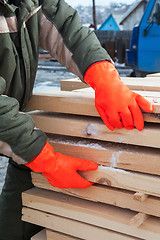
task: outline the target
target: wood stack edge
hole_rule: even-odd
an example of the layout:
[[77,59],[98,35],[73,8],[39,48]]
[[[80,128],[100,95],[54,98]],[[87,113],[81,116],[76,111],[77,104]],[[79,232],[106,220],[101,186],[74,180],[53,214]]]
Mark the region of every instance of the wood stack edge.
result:
[[[159,116],[160,112],[160,96],[159,92],[160,82],[160,78],[150,76],[143,79],[128,79],[124,78],[125,84],[128,81],[129,86],[134,86],[133,90],[138,92],[152,102],[154,106],[154,114],[143,114],[145,122],[144,130],[140,132],[135,129],[128,131],[124,129],[111,131],[106,128],[99,116],[94,106],[94,94],[91,89],[73,91],[83,84],[77,80],[67,80],[62,86],[63,91],[52,93],[43,93],[34,95],[28,105],[28,109],[33,110],[30,114],[36,123],[36,127],[41,128],[48,136],[48,140],[56,151],[72,156],[91,160],[97,163],[99,167],[97,171],[85,172],[80,172],[81,175],[95,184],[88,188],[84,189],[60,189],[52,187],[44,177],[40,174],[32,173],[32,180],[35,187],[23,193],[23,213],[22,220],[33,223],[44,227],[46,232],[45,239],[76,239],[97,240],[97,237],[102,240],[110,239],[115,240],[135,239],[160,240],[160,140],[160,120]],[[70,90],[68,93],[63,90]],[[75,81],[76,87],[73,86]]]

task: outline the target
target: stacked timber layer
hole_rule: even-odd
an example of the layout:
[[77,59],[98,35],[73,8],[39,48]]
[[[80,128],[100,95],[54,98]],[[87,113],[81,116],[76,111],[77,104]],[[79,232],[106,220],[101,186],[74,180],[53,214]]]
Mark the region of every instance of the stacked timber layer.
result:
[[94,106],[94,92],[88,88],[80,90],[75,90],[86,86],[78,80],[70,80],[62,81],[62,87],[63,91],[37,94],[32,97],[27,109],[34,110],[30,114],[34,120],[37,127],[43,130],[48,136],[48,140],[56,151],[72,156],[80,158],[89,159],[97,163],[99,166],[98,170],[87,172],[78,172],[84,177],[95,184],[88,188],[84,189],[60,189],[52,187],[44,177],[40,174],[32,173],[32,181],[36,187],[23,193],[23,220],[40,225],[46,228],[46,235],[44,239],[50,240],[51,239],[78,239],[95,240],[99,239],[104,240],[108,239],[117,240],[125,239],[129,240],[133,239],[160,240],[160,131],[160,95],[159,91],[160,85],[160,77],[148,77],[143,79],[129,78],[123,78],[123,81],[132,89],[131,85],[134,86],[134,91],[138,92],[153,103],[154,107],[154,114],[143,113],[145,123],[145,127],[141,132],[136,129],[130,130],[123,129],[112,131],[108,130],[100,118]]

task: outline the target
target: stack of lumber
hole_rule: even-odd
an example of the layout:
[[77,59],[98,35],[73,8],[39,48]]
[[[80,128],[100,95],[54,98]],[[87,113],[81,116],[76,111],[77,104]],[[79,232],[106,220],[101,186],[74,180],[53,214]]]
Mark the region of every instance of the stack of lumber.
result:
[[27,108],[33,111],[29,113],[35,121],[37,127],[43,130],[48,136],[48,140],[56,151],[75,157],[89,159],[97,163],[99,166],[98,170],[87,172],[79,172],[81,176],[94,183],[91,187],[84,189],[59,189],[51,186],[42,174],[32,173],[32,180],[35,187],[23,193],[23,213],[22,220],[39,225],[44,227],[47,235],[38,239],[50,239],[69,240],[78,239],[95,240],[99,239],[104,240],[108,239],[117,240],[136,240],[140,239],[153,240],[160,240],[160,131],[160,95],[159,91],[160,87],[160,77],[148,77],[142,79],[130,78],[123,78],[126,84],[141,94],[152,102],[154,106],[154,113],[150,114],[144,113],[145,127],[141,132],[136,129],[130,130],[122,129],[111,131],[104,125],[97,112],[94,106],[94,92],[88,88],[80,90],[74,90],[87,87],[77,79],[62,81],[62,87],[63,91],[37,94],[32,97]]

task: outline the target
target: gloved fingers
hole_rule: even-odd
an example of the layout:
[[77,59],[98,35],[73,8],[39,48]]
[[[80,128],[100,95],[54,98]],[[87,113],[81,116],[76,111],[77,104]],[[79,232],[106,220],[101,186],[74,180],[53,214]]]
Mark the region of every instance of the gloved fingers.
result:
[[153,105],[147,100],[142,96],[138,94],[136,94],[136,98],[135,98],[137,103],[141,108],[142,109],[146,112],[152,113],[154,109],[153,110]]
[[134,123],[134,126],[140,131],[142,130],[144,126],[144,122],[142,113],[138,105],[139,104],[134,104],[130,106],[129,107],[129,108],[132,114]]
[[89,160],[79,159],[75,158],[75,168],[76,170],[85,171],[92,171],[97,169],[98,167],[98,165],[96,163]]
[[74,174],[75,177],[74,178],[73,177],[74,181],[72,188],[86,188],[94,184],[91,182],[90,182],[82,177],[76,172]]
[[112,131],[114,131],[115,127],[110,123],[107,116],[105,112],[102,108],[98,107],[96,107],[98,112],[104,123],[107,127],[108,128]]
[[123,128],[123,124],[121,120],[120,116],[118,112],[113,113],[115,114],[111,114],[111,116],[109,116],[109,120],[114,126],[115,127],[118,129],[119,129]]
[[129,109],[128,109],[124,112],[119,113],[124,127],[129,130],[133,129],[134,128],[134,124],[132,115]]
[[88,181],[80,176],[77,172],[73,172],[73,173],[69,175],[65,178],[64,176],[64,178],[60,178],[59,181],[55,181],[47,178],[48,182],[54,187],[67,189],[68,188],[85,188],[90,186],[94,184],[93,183]]

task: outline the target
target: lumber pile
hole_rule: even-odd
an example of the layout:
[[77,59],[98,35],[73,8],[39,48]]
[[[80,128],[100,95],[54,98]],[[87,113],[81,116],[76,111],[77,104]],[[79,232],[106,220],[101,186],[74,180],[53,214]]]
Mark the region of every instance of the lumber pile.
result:
[[[131,83],[131,79],[124,78],[123,81],[130,83],[130,86],[140,86],[135,91],[141,94],[152,102],[154,106],[154,114],[143,113],[145,122],[145,128],[140,133],[137,129],[129,130],[123,129],[112,131],[108,130],[100,118],[94,106],[94,93],[90,88],[82,89],[82,83],[78,80],[66,80],[67,84],[62,81],[62,87],[63,91],[48,93],[35,94],[31,99],[28,105],[28,109],[32,110],[30,113],[35,122],[37,127],[43,130],[48,136],[48,140],[56,151],[75,157],[89,159],[97,163],[99,166],[98,170],[87,172],[78,172],[85,178],[95,183],[90,187],[85,189],[60,189],[52,187],[44,177],[40,174],[32,173],[32,180],[35,187],[23,193],[23,214],[22,219],[28,222],[37,224],[44,227],[47,235],[38,239],[42,240],[49,239],[68,240],[79,239],[94,240],[101,239],[130,240],[135,239],[156,240],[160,240],[160,132],[160,94],[158,88],[160,85],[160,77],[148,77],[144,78],[144,82],[140,79],[133,78]],[[76,87],[73,85],[76,81]]]

